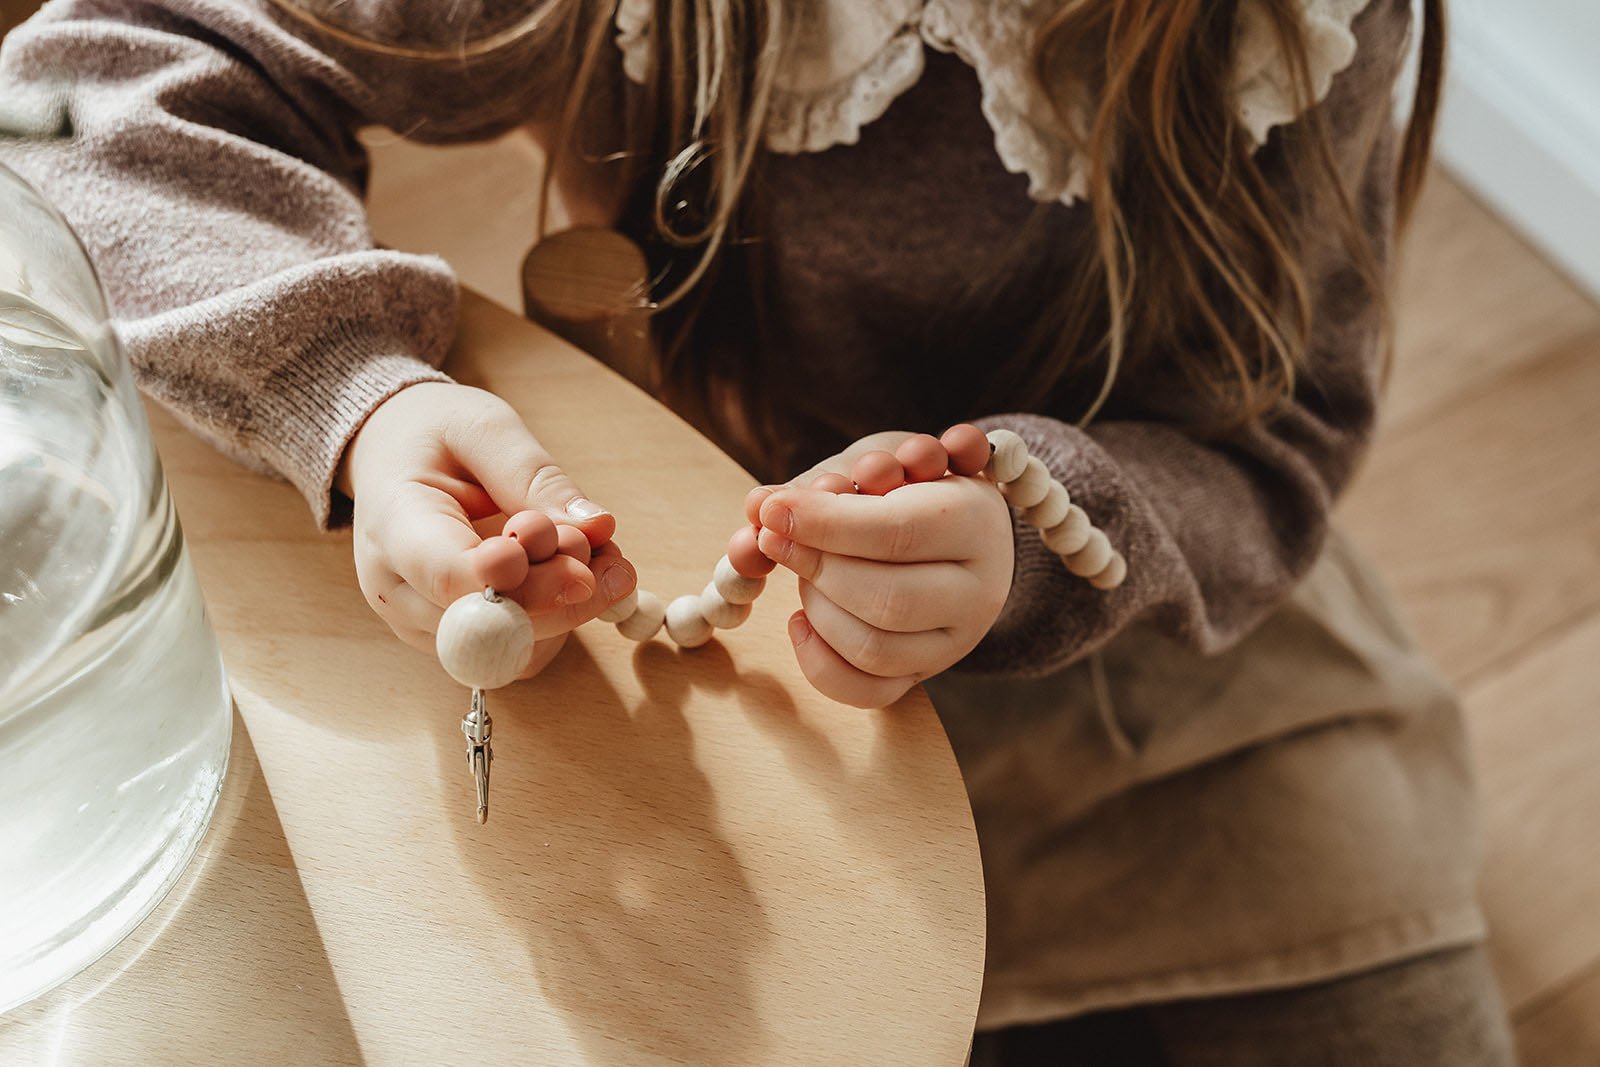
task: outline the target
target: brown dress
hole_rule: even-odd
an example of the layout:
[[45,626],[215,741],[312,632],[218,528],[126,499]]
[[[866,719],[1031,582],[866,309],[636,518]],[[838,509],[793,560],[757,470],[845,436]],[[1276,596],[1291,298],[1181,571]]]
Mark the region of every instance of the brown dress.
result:
[[[928,684],[968,779],[989,884],[990,942],[982,1026],[1049,1018],[1115,1004],[1294,984],[1481,938],[1471,791],[1455,704],[1406,638],[1370,573],[1329,529],[1332,506],[1370,439],[1378,396],[1379,317],[1334,241],[1306,253],[1317,306],[1311,365],[1282,411],[1220,442],[1183,431],[1195,399],[1158,374],[1125,376],[1100,419],[1079,427],[1083,395],[1039,411],[973,410],[969,374],[1018,341],[1067,262],[1085,253],[1086,212],[1059,202],[1037,210],[1025,179],[1003,166],[968,62],[931,53],[921,76],[850,144],[767,161],[764,328],[756,339],[703,320],[696,343],[774,345],[794,377],[770,383],[791,428],[787,472],[878,429],[932,429],[965,416],[1017,431],[1129,559],[1128,583],[1107,595],[1070,576],[1025,525],[1015,528],[1016,578],[1002,618],[968,660]],[[399,388],[433,379],[454,332],[455,281],[440,260],[374,249],[360,202],[366,166],[354,131],[375,122],[427,141],[483,139],[559,106],[540,86],[537,36],[458,62],[425,61],[352,47],[261,0],[60,0],[7,38],[0,56],[0,157],[51,196],[86,241],[145,389],[231,455],[295,482],[324,525],[347,517],[331,476],[364,416]],[[1359,50],[1322,105],[1364,222],[1386,253],[1394,172],[1391,94],[1408,21],[1405,0],[1372,0],[1355,24]],[[441,18],[469,15],[491,30],[528,2],[406,3],[321,5],[351,32],[423,47]],[[980,306],[965,291],[972,265],[1012,257],[1012,284]],[[1011,0],[970,0],[966,7],[1001,12]]]

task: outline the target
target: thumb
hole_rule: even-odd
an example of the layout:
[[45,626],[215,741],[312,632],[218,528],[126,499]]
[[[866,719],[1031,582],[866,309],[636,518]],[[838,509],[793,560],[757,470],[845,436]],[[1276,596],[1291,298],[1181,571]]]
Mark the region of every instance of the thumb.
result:
[[541,511],[555,521],[578,527],[594,547],[608,542],[615,533],[616,519],[606,508],[588,499],[576,482],[561,469],[508,405],[502,410],[496,410],[466,426],[452,426],[444,441],[451,454],[485,490],[496,506],[507,516],[529,509]]

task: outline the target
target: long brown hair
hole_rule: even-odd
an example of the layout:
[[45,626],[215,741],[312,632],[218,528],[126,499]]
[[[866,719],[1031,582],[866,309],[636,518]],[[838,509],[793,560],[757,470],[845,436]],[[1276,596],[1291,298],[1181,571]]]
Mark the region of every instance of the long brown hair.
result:
[[[1066,0],[1032,42],[1031,70],[1088,163],[1087,197],[1096,254],[1083,255],[1035,332],[1050,335],[995,370],[986,401],[1012,408],[1041,403],[1069,379],[1098,393],[1082,414],[1091,419],[1125,368],[1154,366],[1185,380],[1220,427],[1262,416],[1288,395],[1309,357],[1314,307],[1301,252],[1332,217],[1356,271],[1385,310],[1385,283],[1317,107],[1300,0],[1250,0],[1270,25],[1292,77],[1301,119],[1275,137],[1276,164],[1295,181],[1274,181],[1232,105],[1240,0]],[[685,338],[718,257],[741,233],[775,76],[799,0],[653,0],[647,82],[629,105],[621,152],[659,239],[680,252],[676,269],[659,277],[649,301],[660,310],[678,305],[676,337]],[[1417,83],[1397,169],[1396,215],[1403,226],[1419,192],[1429,155],[1443,67],[1443,0],[1423,0]],[[553,152],[576,150],[603,49],[609,48],[618,0],[569,0],[565,20],[584,19],[587,30],[569,31],[572,85]],[[700,415],[714,425],[724,404],[706,390],[729,383],[750,412],[767,407],[759,359],[734,367],[709,367],[702,348],[667,341],[662,378],[678,399],[699,397]],[[457,46],[463,59],[516,33],[514,26]],[[272,0],[289,9],[319,0]]]
[[[1136,366],[1181,378],[1195,396],[1196,431],[1221,432],[1268,413],[1292,391],[1312,345],[1313,296],[1302,253],[1333,224],[1352,267],[1388,320],[1386,282],[1315,98],[1302,6],[1297,0],[1251,0],[1270,26],[1290,72],[1301,120],[1277,134],[1270,164],[1236,114],[1233,81],[1240,0],[1069,0],[1041,27],[1033,44],[1031,70],[1087,161],[1094,254],[1080,257],[1052,309],[1039,317],[1035,342],[995,368],[981,403],[1007,410],[1046,403],[1066,382],[1091,394],[1081,419],[1092,419],[1125,369]],[[663,287],[663,305],[691,295],[726,242],[736,238],[771,84],[768,64],[782,51],[785,0],[657,0],[653,48],[648,108],[667,100],[666,121],[652,123],[654,156],[674,160],[653,184],[656,230],[692,253],[694,266]],[[725,406],[707,390],[730,379],[757,437],[774,418],[759,359],[733,367],[709,365],[706,350],[683,342],[698,308],[693,300],[664,348],[663,375],[676,400],[699,399],[697,415],[715,427]],[[1443,0],[1424,0],[1416,88],[1397,167],[1395,201],[1400,226],[1410,217],[1428,163],[1443,66]],[[719,161],[703,185],[687,189],[696,162]],[[676,229],[668,205],[680,207],[693,222]],[[706,47],[723,49],[721,62],[707,62]]]

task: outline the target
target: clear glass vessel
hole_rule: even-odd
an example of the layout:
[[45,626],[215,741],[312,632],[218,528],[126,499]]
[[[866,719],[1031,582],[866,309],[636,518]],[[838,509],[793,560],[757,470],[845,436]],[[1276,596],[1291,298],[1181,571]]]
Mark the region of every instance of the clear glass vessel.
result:
[[104,297],[86,255],[63,219],[16,174],[0,165],[0,1012],[31,998],[82,969],[118,942],[160,901],[192,855],[210,819],[224,774],[231,732],[231,703],[219,656],[130,370],[109,325]]

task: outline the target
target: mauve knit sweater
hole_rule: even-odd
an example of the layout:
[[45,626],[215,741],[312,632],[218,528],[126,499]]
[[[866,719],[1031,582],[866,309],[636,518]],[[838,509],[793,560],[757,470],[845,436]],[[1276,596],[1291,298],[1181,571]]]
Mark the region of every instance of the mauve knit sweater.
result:
[[[0,55],[0,158],[42,189],[80,233],[100,274],[142,387],[226,453],[295,483],[322,524],[339,524],[348,510],[331,486],[341,454],[367,413],[402,387],[434,379],[454,333],[457,283],[439,259],[375,249],[361,203],[366,163],[354,133],[373,123],[431,143],[487,138],[552,110],[527,75],[542,58],[526,43],[465,63],[421,62],[355,50],[286,19],[260,0],[56,0],[6,39]],[[933,429],[952,416],[1015,429],[1129,560],[1127,584],[1107,594],[1068,574],[1030,528],[1017,525],[1014,587],[1000,620],[961,670],[1034,676],[1062,667],[1138,619],[1201,651],[1229,646],[1277,605],[1320,554],[1334,498],[1349,479],[1374,426],[1381,316],[1333,236],[1305,256],[1315,298],[1314,345],[1294,396],[1270,417],[1220,440],[1203,440],[1183,429],[1201,411],[1179,382],[1145,375],[1120,380],[1105,418],[1076,428],[1085,397],[1067,398],[1061,410],[1018,413],[969,411],[967,373],[1025,332],[1029,292],[1047,300],[1070,257],[1085,254],[1086,210],[1054,205],[1036,219],[1023,177],[1007,173],[996,156],[971,70],[954,57],[931,56],[922,81],[864,130],[860,144],[768,161],[769,341],[795,353],[782,396],[831,396],[827,407],[794,404],[796,468],[878,429]],[[1377,0],[1356,23],[1360,51],[1322,106],[1363,222],[1387,257],[1394,175],[1391,94],[1408,20],[1404,0]],[[971,267],[1021,238],[1025,251],[1016,285],[984,321],[947,324]],[[343,6],[345,20],[380,37],[444,40],[431,22],[456,5],[416,2]],[[483,3],[484,18],[504,22],[504,4]]]

